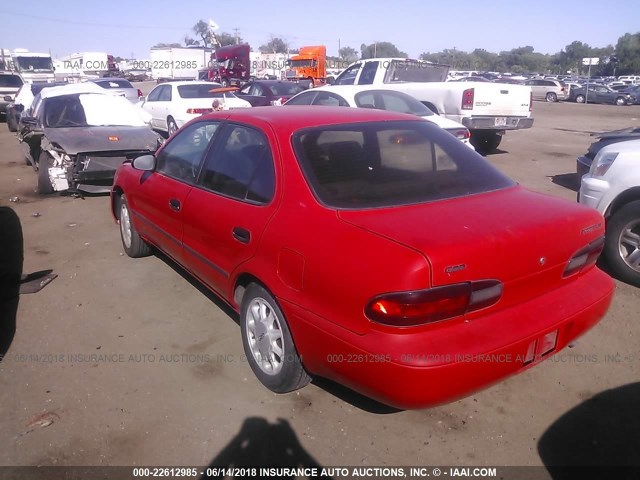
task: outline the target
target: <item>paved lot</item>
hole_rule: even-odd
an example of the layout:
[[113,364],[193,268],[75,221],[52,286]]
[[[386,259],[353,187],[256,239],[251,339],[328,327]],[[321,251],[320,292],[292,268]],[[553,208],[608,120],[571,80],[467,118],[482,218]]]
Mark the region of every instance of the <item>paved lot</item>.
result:
[[[243,359],[237,318],[169,262],[156,256],[134,261],[123,255],[118,231],[109,214],[108,197],[39,197],[34,193],[36,174],[24,163],[16,140],[3,123],[0,127],[0,205],[11,205],[20,217],[24,232],[24,272],[51,269],[60,276],[37,294],[21,295],[17,315],[17,332],[0,368],[0,465],[94,465],[165,464],[194,465],[281,462],[286,464],[353,465],[541,465],[557,457],[580,463],[592,461],[594,452],[639,452],[638,381],[640,370],[640,290],[618,282],[613,305],[607,317],[573,348],[524,373],[458,402],[422,411],[393,411],[324,381],[290,394],[276,396],[260,385]],[[591,144],[589,133],[639,125],[640,107],[535,103],[535,125],[531,130],[508,133],[498,152],[487,159],[527,187],[575,201],[575,158]],[[626,386],[591,401],[596,394]],[[577,415],[564,415],[578,406]],[[21,201],[8,203],[14,195]]]

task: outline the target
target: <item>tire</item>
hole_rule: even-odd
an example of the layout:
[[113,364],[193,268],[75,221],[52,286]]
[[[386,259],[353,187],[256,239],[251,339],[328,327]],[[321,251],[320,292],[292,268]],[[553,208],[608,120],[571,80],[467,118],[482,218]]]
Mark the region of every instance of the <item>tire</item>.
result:
[[585,97],[585,96],[580,94],[575,97],[575,101],[578,103],[585,103],[586,98]]
[[627,102],[625,98],[623,97],[617,97],[615,101],[615,104],[618,106],[626,106],[627,104]]
[[502,136],[492,132],[480,133],[475,132],[471,134],[470,142],[474,147],[478,153],[485,155],[485,154],[490,153],[497,149],[501,142]]
[[633,201],[622,207],[610,218],[606,228],[604,254],[612,273],[621,280],[633,285],[640,287],[640,201]]
[[6,121],[8,130],[11,132],[17,132],[17,125],[12,119],[13,116],[8,114],[6,116]]
[[37,173],[38,177],[37,182],[37,193],[43,195],[53,194],[54,190],[49,177],[48,169],[49,169],[52,163],[52,159],[46,152],[42,152],[39,157],[38,162],[38,166]]
[[314,80],[311,78],[309,78],[307,84],[307,89],[311,89],[314,88]]
[[138,234],[131,220],[131,213],[128,207],[127,201],[124,195],[121,195],[118,203],[118,220],[121,238],[124,250],[127,255],[132,258],[139,258],[151,255],[151,248]]
[[224,78],[221,81],[222,88],[223,87],[228,87],[230,84],[228,79]]
[[178,127],[175,121],[172,117],[168,117],[167,122],[167,131],[168,137],[169,137],[175,133],[178,129]]
[[552,92],[548,92],[545,98],[547,102],[557,102],[558,100],[557,96],[556,94]]
[[240,316],[242,339],[245,354],[252,370],[261,383],[270,390],[276,393],[284,393],[299,389],[309,383],[310,377],[305,371],[295,347],[289,328],[283,314],[274,298],[262,286],[252,283],[247,289],[243,297]]

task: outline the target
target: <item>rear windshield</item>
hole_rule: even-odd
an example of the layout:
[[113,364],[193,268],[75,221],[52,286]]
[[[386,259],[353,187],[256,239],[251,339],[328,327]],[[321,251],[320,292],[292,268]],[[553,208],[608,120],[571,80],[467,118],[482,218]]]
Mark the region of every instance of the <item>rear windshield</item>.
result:
[[296,133],[293,137],[293,146],[309,184],[320,202],[330,207],[350,209],[385,207],[422,203],[476,194],[506,188],[515,184],[476,153],[442,129],[426,121],[372,122],[306,129]]
[[112,80],[104,80],[95,82],[101,87],[107,89],[109,89],[134,88],[128,80],[114,79]]
[[20,88],[23,84],[23,83],[20,77],[16,75],[0,75],[0,87]]
[[218,85],[209,83],[211,84],[202,84],[182,85],[177,87],[178,92],[180,97],[189,99],[200,98],[224,98],[235,97],[234,93],[226,92],[210,92],[210,90],[223,87]]
[[303,88],[299,84],[287,82],[283,82],[281,83],[269,84],[268,87],[273,95],[283,95],[292,96],[297,94],[303,91]]

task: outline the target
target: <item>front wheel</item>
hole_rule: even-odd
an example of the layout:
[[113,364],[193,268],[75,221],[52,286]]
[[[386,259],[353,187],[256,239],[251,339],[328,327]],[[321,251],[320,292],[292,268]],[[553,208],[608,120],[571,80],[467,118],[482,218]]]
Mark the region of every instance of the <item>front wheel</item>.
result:
[[224,87],[228,87],[230,84],[228,79],[224,78],[221,81],[221,85]]
[[139,258],[147,256],[151,254],[151,250],[149,246],[139,235],[132,222],[131,215],[126,198],[123,194],[119,199],[118,218],[122,243],[126,254],[132,258]]
[[493,152],[499,146],[501,142],[502,136],[496,133],[492,132],[484,132],[475,132],[471,134],[470,142],[474,147],[478,153],[485,154]]
[[549,102],[556,102],[558,101],[557,96],[556,94],[552,92],[548,92],[546,95],[546,101]]
[[578,95],[575,97],[575,101],[578,103],[585,103],[586,98],[585,97],[584,95]]
[[623,106],[627,105],[627,102],[625,98],[623,97],[619,97],[615,99],[615,104],[619,106]]
[[52,165],[52,160],[50,156],[46,152],[42,152],[39,157],[37,174],[38,174],[37,185],[37,193],[44,195],[50,194],[54,192],[53,186],[49,174],[49,169]]
[[311,78],[309,78],[307,84],[307,89],[311,89],[314,88],[314,80]]
[[630,284],[640,287],[640,201],[633,201],[620,209],[611,217],[607,225],[606,230],[604,253],[610,268],[617,277]]
[[291,334],[283,314],[274,298],[262,286],[255,284],[250,284],[243,297],[240,317],[243,347],[250,366],[256,376],[264,386],[276,393],[284,393],[299,389],[309,383],[310,378],[304,369],[293,342]]

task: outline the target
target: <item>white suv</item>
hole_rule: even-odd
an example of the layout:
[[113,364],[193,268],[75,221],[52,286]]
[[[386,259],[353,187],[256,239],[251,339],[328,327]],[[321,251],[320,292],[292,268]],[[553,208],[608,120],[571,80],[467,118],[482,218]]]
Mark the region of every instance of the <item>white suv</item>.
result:
[[603,254],[612,270],[620,279],[636,286],[640,286],[640,140],[632,140],[608,145],[600,150],[593,161],[588,174],[583,176],[579,195],[579,202],[597,209],[606,218],[606,240]]

